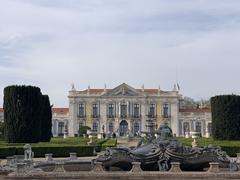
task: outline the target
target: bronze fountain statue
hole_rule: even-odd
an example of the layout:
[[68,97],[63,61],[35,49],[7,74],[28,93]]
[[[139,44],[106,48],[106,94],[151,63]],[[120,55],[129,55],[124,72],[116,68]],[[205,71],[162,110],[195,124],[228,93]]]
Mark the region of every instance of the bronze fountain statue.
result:
[[[180,162],[181,169],[185,171],[201,171],[209,167],[209,163],[214,162],[219,163],[220,168],[228,168],[233,171],[237,171],[238,169],[237,163],[231,160],[231,158],[219,147],[215,147],[211,145],[202,148],[198,147],[192,147],[184,145],[173,137],[172,130],[166,124],[162,124],[156,132],[149,135],[145,143],[144,144],[144,139],[140,141],[137,147],[130,148],[126,147],[119,147],[109,148],[94,161],[98,162],[102,162],[105,169],[108,170],[130,170],[132,166],[132,162],[140,162],[142,170],[149,171],[168,171],[171,167],[171,162]],[[153,136],[157,133],[157,137]]]

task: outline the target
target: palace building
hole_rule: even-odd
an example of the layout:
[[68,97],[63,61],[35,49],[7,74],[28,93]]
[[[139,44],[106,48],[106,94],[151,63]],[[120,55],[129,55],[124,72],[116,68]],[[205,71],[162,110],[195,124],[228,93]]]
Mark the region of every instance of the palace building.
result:
[[[164,91],[159,88],[155,89],[146,89],[143,87],[140,89],[136,89],[124,83],[113,89],[107,89],[106,87],[102,89],[91,89],[90,86],[87,90],[77,91],[73,86],[69,93],[68,97],[69,101],[69,107],[63,108],[52,108],[52,133],[54,137],[59,136],[63,136],[65,132],[70,136],[76,136],[79,132],[79,125],[87,126],[97,133],[105,133],[108,135],[115,133],[118,137],[135,136],[157,129],[161,123],[167,123],[172,128],[173,132],[176,136],[181,136],[188,137],[193,132],[197,132],[206,137],[211,136],[212,122],[211,112],[210,108],[202,105],[198,106],[191,98],[183,98],[175,85],[172,91]],[[0,107],[0,122],[4,122],[4,110]]]
[[120,137],[142,135],[140,134],[152,131],[158,128],[161,123],[167,123],[172,128],[173,132],[176,136],[183,136],[192,131],[199,131],[204,136],[208,136],[209,128],[211,120],[211,113],[209,109],[198,113],[199,110],[192,110],[192,112],[180,109],[180,104],[182,97],[179,93],[177,86],[175,84],[173,90],[169,91],[164,91],[159,88],[157,89],[146,89],[143,87],[140,89],[136,89],[124,83],[113,89],[91,89],[90,86],[87,90],[77,91],[73,86],[69,94],[69,113],[68,130],[69,136],[76,136],[78,133],[79,125],[88,126],[97,133],[115,134]]

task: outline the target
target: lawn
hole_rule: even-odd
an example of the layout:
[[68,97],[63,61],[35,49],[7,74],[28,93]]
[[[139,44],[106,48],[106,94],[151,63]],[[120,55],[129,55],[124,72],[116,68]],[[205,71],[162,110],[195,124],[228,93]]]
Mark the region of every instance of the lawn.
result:
[[[225,140],[214,140],[211,138],[198,138],[197,141],[200,147],[209,146],[207,145],[211,144],[215,146],[219,146],[223,149],[222,150],[226,151],[228,155],[235,157],[236,155],[236,153],[240,153],[240,141],[238,140],[229,140],[231,141]],[[191,146],[191,144],[193,140],[192,138],[182,138],[178,137],[177,139],[183,143],[185,145]]]

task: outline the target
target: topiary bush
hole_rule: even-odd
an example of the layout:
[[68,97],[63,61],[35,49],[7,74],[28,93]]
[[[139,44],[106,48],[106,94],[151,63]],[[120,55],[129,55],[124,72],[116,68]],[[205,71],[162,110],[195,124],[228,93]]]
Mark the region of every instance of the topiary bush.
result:
[[52,113],[48,95],[42,95],[40,88],[31,86],[13,86],[9,86],[4,89],[4,133],[6,140],[10,143],[35,143],[41,141],[50,141],[52,135],[51,132],[51,127]]
[[234,95],[222,95],[220,96],[216,96],[211,98],[212,119],[212,131],[213,137],[214,139],[225,140],[239,140],[240,138],[240,130],[239,132],[240,126],[240,96]]

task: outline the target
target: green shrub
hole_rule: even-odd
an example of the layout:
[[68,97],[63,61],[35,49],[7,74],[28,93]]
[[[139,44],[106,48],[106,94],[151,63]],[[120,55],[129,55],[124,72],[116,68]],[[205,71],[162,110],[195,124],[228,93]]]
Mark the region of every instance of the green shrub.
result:
[[116,147],[117,145],[117,139],[108,139],[107,141],[103,143],[101,147],[101,151],[104,151],[106,148],[111,147]]
[[[106,149],[106,147],[112,147],[116,146],[116,139],[102,139],[100,140],[96,138],[93,139],[93,144],[90,146],[86,145],[89,140],[90,139],[77,137],[75,138],[69,138],[65,139],[61,138],[52,138],[50,144],[49,142],[45,142],[35,143],[31,144],[35,157],[44,157],[46,153],[47,154],[52,153],[54,157],[69,157],[69,153],[73,152],[77,153],[79,157],[84,156],[93,156],[94,148],[96,152],[99,152]],[[6,141],[0,141],[0,158],[4,158],[8,156],[19,155],[23,155],[24,153],[23,146],[25,145],[22,143],[6,143]]]
[[[93,151],[94,147],[92,146],[53,146],[45,147],[42,146],[38,147],[32,147],[32,149],[34,153],[34,157],[45,157],[45,154],[49,154],[49,153],[53,154],[53,157],[69,157],[69,154],[73,152],[77,153],[77,154],[79,157],[84,156],[93,156]],[[24,151],[22,147],[0,147],[0,158],[5,158],[8,156],[19,155],[23,155],[24,153]]]

